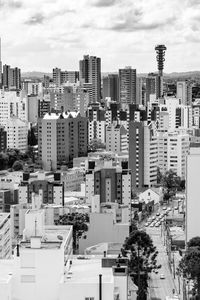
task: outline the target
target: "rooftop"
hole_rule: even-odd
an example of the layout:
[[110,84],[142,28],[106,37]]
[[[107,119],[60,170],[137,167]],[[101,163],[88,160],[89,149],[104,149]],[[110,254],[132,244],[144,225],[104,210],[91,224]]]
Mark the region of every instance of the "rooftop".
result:
[[55,114],[57,113],[49,113],[45,114],[44,118],[42,119],[47,120],[56,120],[60,118],[62,115],[62,118],[66,119],[70,117],[75,118],[79,115],[79,112],[62,112],[64,113],[59,114],[61,113],[57,114],[59,113]]
[[[59,249],[64,241],[66,241],[69,235],[72,231],[72,226],[68,225],[45,225],[45,232],[43,236],[39,236],[37,237],[41,239],[41,245],[40,249],[53,249],[57,248]],[[27,241],[21,241],[20,246],[24,248],[31,248],[31,244],[30,240],[25,240]]]
[[1,259],[0,262],[0,285],[6,283],[8,283],[10,280],[12,276],[13,270],[13,266],[14,266],[13,264],[14,260],[5,260]]
[[94,283],[98,284],[99,280],[99,274],[102,274],[102,282],[105,283],[112,283],[113,281],[113,275],[112,268],[102,268],[101,263],[101,258],[96,258],[88,257],[84,256],[82,257],[78,257],[73,259],[73,262],[71,267],[68,273],[65,274],[64,281],[66,283]]

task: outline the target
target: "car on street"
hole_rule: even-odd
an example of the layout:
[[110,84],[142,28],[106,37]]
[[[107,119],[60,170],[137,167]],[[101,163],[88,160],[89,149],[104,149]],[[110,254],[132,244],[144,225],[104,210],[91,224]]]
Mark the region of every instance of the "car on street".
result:
[[157,211],[156,216],[160,216],[160,213],[158,212]]
[[165,279],[165,275],[163,273],[161,274],[160,275],[160,279]]
[[174,210],[178,210],[178,207],[176,206],[175,205]]
[[162,209],[165,210],[168,208],[164,206]]

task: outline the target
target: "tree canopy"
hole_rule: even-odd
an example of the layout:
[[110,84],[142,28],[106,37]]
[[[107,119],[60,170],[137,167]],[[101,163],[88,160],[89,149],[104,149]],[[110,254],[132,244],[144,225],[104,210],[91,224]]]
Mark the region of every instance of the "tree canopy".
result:
[[103,142],[99,139],[94,139],[92,140],[91,140],[88,146],[88,150],[92,152],[94,152],[98,149],[105,149],[106,147],[104,143],[101,143]]
[[145,231],[141,231],[136,229],[131,232],[129,237],[125,241],[122,249],[121,250],[123,256],[129,256],[129,272],[134,282],[138,287],[138,300],[142,300],[146,299],[147,290],[148,286],[148,274],[154,271],[154,272],[162,266],[157,264],[157,259],[158,252],[153,244],[153,242],[149,235]]
[[184,256],[182,258],[177,269],[178,273],[181,274],[186,279],[190,281],[191,280],[193,281],[194,285],[192,292],[196,295],[196,299],[200,299],[200,237],[194,237],[189,241],[187,245],[187,249]]
[[73,227],[73,247],[75,254],[79,247],[79,239],[83,237],[86,238],[86,237],[84,234],[88,231],[88,227],[87,223],[89,222],[89,218],[88,214],[78,213],[70,213],[66,214],[63,214],[65,215],[59,217],[59,220],[54,223],[57,225],[72,225]]

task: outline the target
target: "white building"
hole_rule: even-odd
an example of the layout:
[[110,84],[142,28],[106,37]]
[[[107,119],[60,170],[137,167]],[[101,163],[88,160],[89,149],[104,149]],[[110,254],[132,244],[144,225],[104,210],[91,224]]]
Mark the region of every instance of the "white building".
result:
[[186,183],[186,212],[185,217],[186,215],[186,242],[187,242],[192,238],[198,236],[200,236],[200,220],[199,216],[200,206],[199,196],[200,176],[200,152],[199,148],[191,148],[190,154],[187,157],[187,162]]
[[127,135],[128,133],[124,126],[121,126],[118,124],[113,123],[112,125],[108,125],[106,128],[106,149],[107,151],[111,151],[116,153],[128,151],[128,146]]
[[179,176],[183,179],[185,179],[186,173],[186,158],[189,152],[190,140],[189,134],[180,132],[171,132],[167,133],[159,133],[158,138],[158,166],[163,174],[168,170],[172,170]]
[[162,203],[163,197],[162,188],[150,188],[148,189],[143,192],[139,194],[139,201],[141,202],[145,202],[145,204],[147,204],[152,201],[154,201],[154,204],[160,204],[161,201]]
[[[85,249],[91,246],[96,244],[108,242],[119,243],[123,244],[125,240],[129,235],[129,228],[130,224],[128,220],[126,221],[128,222],[118,222],[116,218],[117,213],[116,209],[112,209],[102,210],[102,212],[90,213],[89,216],[90,222],[88,226],[88,230],[85,235],[86,235],[86,238],[81,238],[79,241],[79,251],[80,253],[84,253]],[[129,217],[127,212],[127,218]]]
[[[187,128],[191,128],[192,124],[192,107],[189,105],[185,105],[181,103],[181,99],[176,98],[172,97],[165,97],[163,102],[163,100],[159,102],[160,112],[160,117],[161,119],[165,118],[165,123],[163,125],[165,124],[164,128],[166,128],[167,123],[166,122],[168,122],[168,130],[172,131],[179,127]],[[168,113],[168,117],[166,116]]]
[[7,148],[9,148],[18,149],[22,151],[26,151],[27,150],[28,142],[28,124],[27,122],[15,117],[12,117],[5,122],[5,129],[7,132]]
[[[131,287],[126,265],[117,266],[111,262],[110,264],[108,258],[84,256],[80,256],[72,258],[72,226],[44,226],[44,211],[34,211],[27,211],[26,216],[26,227],[24,231],[24,238],[16,248],[14,252],[14,256],[12,260],[6,260],[0,261],[0,273],[1,277],[0,284],[0,294],[1,300],[14,300],[18,299],[23,300],[36,300],[63,300],[67,299],[86,300],[97,299],[101,293],[103,299],[108,300],[113,299],[128,300],[128,295]],[[136,300],[136,295],[130,299]]]
[[181,103],[185,105],[191,105],[192,101],[192,84],[190,82],[186,81],[177,81],[177,98],[181,99]]
[[6,121],[11,118],[13,117],[18,118],[24,121],[28,121],[28,110],[27,97],[23,91],[21,91],[19,95],[14,91],[5,91],[1,90],[0,95],[0,125],[6,126]]
[[85,172],[83,169],[84,168],[72,168],[67,171],[63,172],[61,172],[61,182],[65,183],[64,184],[64,190],[67,191],[79,191],[81,188],[81,183],[83,183],[84,182]]
[[157,137],[154,126],[154,123],[153,123],[149,125],[145,124],[144,127],[144,186],[152,186],[157,183],[157,176],[158,156],[158,152]]
[[10,219],[10,214],[8,213],[0,213],[0,259],[7,259],[11,258],[12,252],[11,234]]

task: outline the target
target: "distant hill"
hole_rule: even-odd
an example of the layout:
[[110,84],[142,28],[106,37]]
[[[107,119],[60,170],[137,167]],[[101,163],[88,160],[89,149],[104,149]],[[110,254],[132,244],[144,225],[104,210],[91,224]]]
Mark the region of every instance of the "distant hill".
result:
[[[200,78],[200,71],[190,71],[186,72],[180,72],[164,73],[164,76],[168,78],[187,78],[191,77],[196,78]],[[40,72],[36,71],[32,71],[30,72],[23,72],[22,75],[23,78],[43,78],[45,74],[46,75],[52,77],[52,73]],[[118,74],[118,72],[114,71],[116,72],[103,72],[101,73],[102,77],[106,76],[109,74]],[[149,74],[147,73],[138,73],[137,75],[140,77],[145,77]]]
[[45,74],[46,75],[52,77],[52,73],[48,73],[35,71],[30,71],[32,72],[23,72],[21,76],[24,78],[43,78]]

